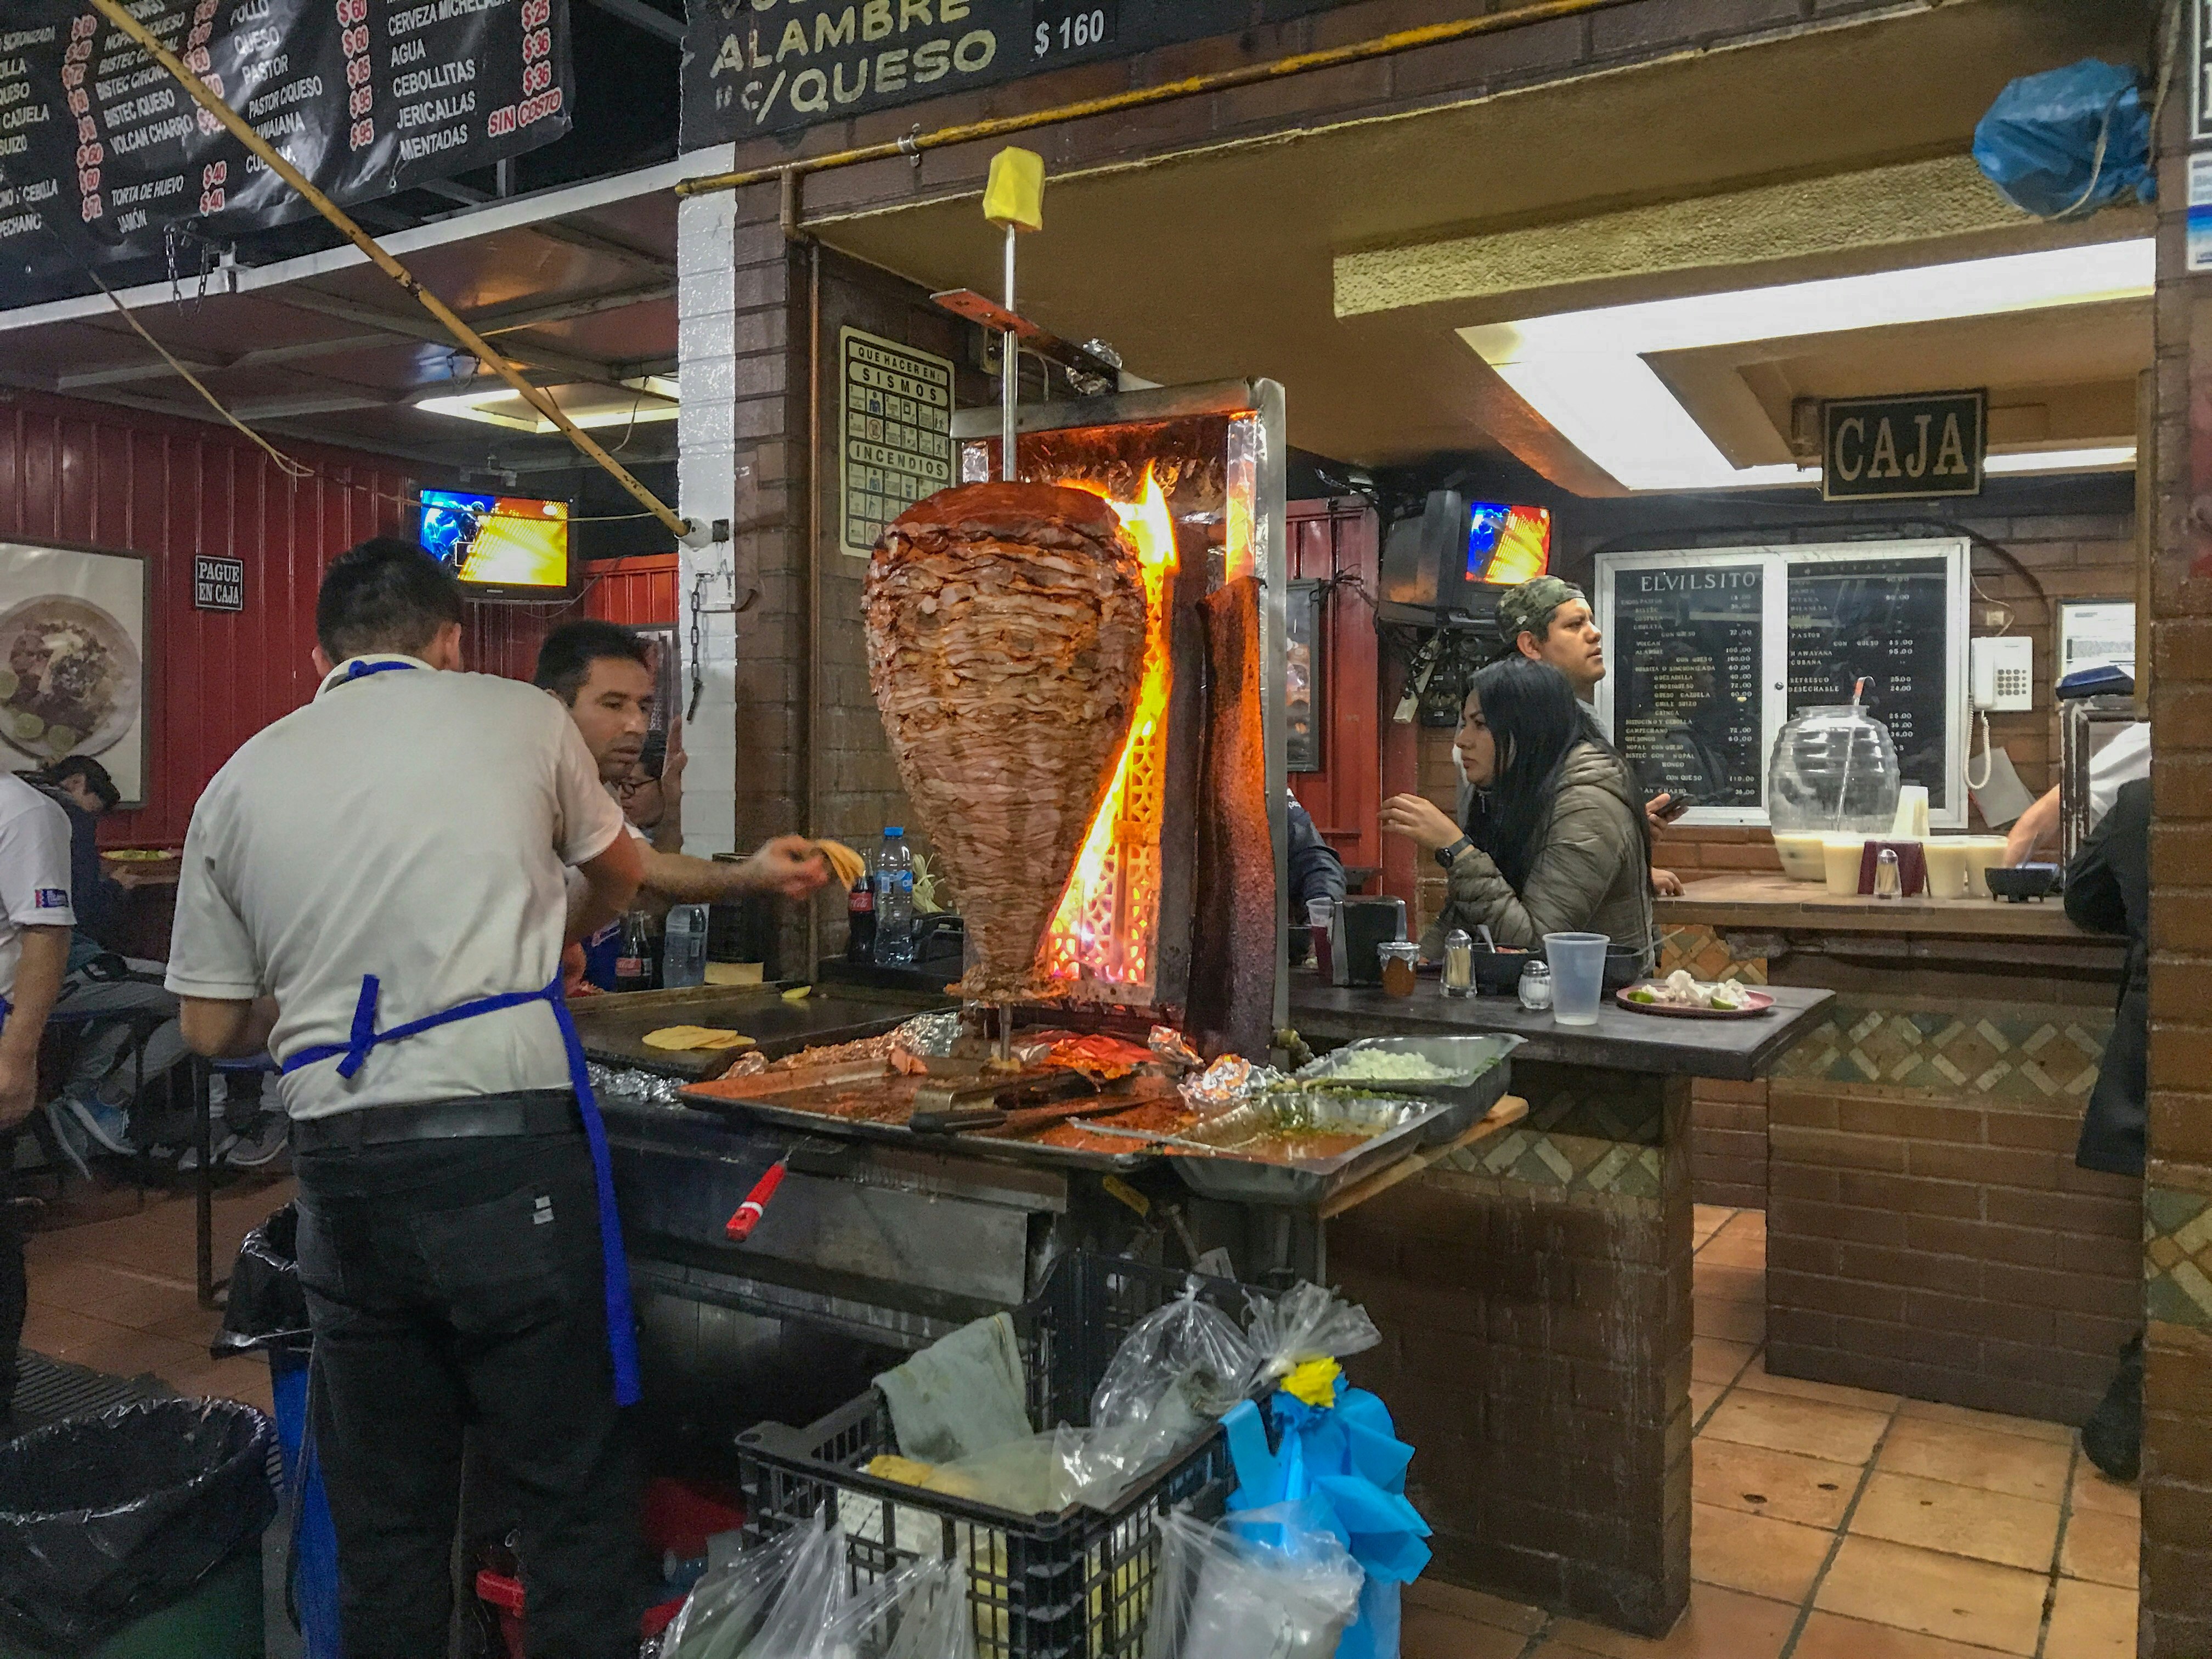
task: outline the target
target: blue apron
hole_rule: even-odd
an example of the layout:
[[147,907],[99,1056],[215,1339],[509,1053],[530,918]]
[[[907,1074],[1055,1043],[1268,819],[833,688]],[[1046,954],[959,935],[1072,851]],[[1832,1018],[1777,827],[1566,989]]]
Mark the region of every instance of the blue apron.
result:
[[[542,1001],[551,1008],[562,1038],[569,1078],[576,1097],[593,1167],[602,1250],[604,1290],[617,1404],[635,1405],[640,1397],[639,1367],[633,1310],[604,1125],[590,1080],[585,1052],[563,994],[563,975],[558,969],[551,982],[540,989],[499,994],[480,998],[380,1032],[375,1028],[380,982],[375,975],[364,975],[348,1041],[342,1044],[316,1045],[284,1058],[280,1070],[286,1076],[303,1067],[336,1058],[341,1079],[356,1077],[372,1049],[466,1019]],[[356,663],[349,668],[346,684],[377,673],[413,668],[407,662]]]

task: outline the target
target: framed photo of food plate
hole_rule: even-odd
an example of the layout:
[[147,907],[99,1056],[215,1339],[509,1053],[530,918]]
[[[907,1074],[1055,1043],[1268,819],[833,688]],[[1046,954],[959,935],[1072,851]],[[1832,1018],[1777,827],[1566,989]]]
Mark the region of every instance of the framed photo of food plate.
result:
[[72,753],[97,758],[111,774],[126,810],[144,805],[148,610],[148,565],[141,555],[0,540],[0,763],[15,771],[42,767]]

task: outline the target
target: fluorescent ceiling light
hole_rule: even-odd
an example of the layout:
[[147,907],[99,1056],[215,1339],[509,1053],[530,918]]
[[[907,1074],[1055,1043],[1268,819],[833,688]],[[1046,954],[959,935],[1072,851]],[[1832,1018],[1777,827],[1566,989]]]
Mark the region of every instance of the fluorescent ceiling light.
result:
[[[674,377],[649,376],[623,382],[622,387],[589,384],[568,384],[542,388],[577,427],[586,428],[674,420],[679,412],[678,383]],[[414,407],[428,412],[490,424],[524,433],[548,434],[560,429],[502,382],[494,381],[475,392],[417,400]]]
[[[1817,481],[1818,471],[1789,464],[1735,468],[1653,371],[1646,358],[1655,353],[2147,297],[2154,289],[2154,243],[2147,238],[1784,285],[1611,307],[1462,329],[1460,335],[1541,416],[1592,460],[1631,490],[1706,489]],[[2052,452],[2033,457],[1990,457],[1990,471],[2051,471]]]

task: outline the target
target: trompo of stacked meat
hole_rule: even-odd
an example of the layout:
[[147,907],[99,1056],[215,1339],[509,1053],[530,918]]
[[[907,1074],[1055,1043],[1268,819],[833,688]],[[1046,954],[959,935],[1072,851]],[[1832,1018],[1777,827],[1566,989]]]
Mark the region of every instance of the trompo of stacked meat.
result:
[[1110,507],[1091,493],[1052,485],[995,483],[953,487],[921,501],[886,527],[869,564],[864,600],[872,686],[910,801],[957,891],[977,961],[958,991],[970,1000],[1006,1001],[1050,996],[1054,988],[1034,970],[1035,956],[1123,746],[1142,672],[1147,616],[1139,555]]

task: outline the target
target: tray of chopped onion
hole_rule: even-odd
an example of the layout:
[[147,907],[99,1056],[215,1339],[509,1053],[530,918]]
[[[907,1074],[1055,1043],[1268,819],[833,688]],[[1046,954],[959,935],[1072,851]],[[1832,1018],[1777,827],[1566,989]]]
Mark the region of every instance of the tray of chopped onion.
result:
[[1771,994],[1734,981],[1700,981],[1686,970],[1678,969],[1662,981],[1650,981],[1624,988],[1614,994],[1619,1005],[1640,1012],[1682,1018],[1728,1018],[1755,1017],[1769,1011],[1776,1001]]

